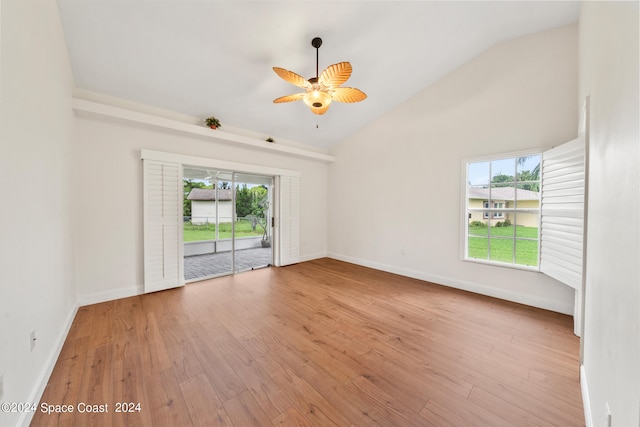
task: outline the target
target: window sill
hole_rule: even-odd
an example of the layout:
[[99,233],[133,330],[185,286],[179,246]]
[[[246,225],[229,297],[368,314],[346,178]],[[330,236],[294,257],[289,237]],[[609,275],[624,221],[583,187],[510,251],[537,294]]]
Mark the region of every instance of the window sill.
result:
[[505,268],[527,271],[532,272],[540,272],[539,266],[528,266],[524,265],[507,263],[496,261],[479,259],[475,258],[463,258],[463,261],[473,263]]

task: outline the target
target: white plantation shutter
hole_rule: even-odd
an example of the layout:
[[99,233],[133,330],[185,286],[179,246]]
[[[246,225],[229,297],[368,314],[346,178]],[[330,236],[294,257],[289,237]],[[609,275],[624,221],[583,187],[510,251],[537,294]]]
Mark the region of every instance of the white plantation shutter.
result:
[[543,153],[542,168],[540,266],[541,271],[581,292],[582,288],[585,203],[585,145],[584,138],[579,138]]
[[280,207],[279,211],[280,217],[279,223],[280,231],[280,258],[280,266],[298,263],[300,259],[299,252],[299,196],[300,186],[298,177],[280,176],[279,183]]
[[162,162],[144,159],[143,165],[144,217],[144,291],[147,293],[184,285],[182,270],[181,249],[182,205],[181,165],[177,163]]

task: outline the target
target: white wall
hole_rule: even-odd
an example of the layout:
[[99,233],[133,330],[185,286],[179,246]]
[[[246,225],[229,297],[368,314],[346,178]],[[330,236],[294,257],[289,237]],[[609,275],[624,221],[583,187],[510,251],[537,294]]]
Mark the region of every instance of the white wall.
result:
[[334,257],[402,274],[567,313],[573,313],[573,290],[542,274],[460,261],[461,207],[461,160],[465,158],[555,145],[574,139],[577,134],[577,26],[573,25],[505,42],[491,48],[341,143],[332,150],[337,159],[329,169],[329,252]]
[[[581,8],[579,41],[580,57],[579,106],[589,94],[591,107],[590,138],[590,174],[585,324],[584,339],[584,380],[588,386],[588,407],[594,426],[606,425],[606,403],[610,406],[613,426],[640,426],[640,177],[638,171],[640,166],[639,49],[639,13],[638,2],[585,2]],[[612,212],[616,213],[617,220],[612,220]]]
[[[0,177],[0,328],[0,374],[4,375],[5,402],[37,402],[42,391],[38,386],[46,382],[59,351],[58,344],[63,340],[75,310],[74,257],[74,226],[73,185],[76,145],[74,118],[71,108],[73,80],[56,4],[49,0],[3,0],[1,6],[1,34]],[[19,420],[19,414],[0,412],[0,426],[10,426],[29,421],[28,415]],[[37,339],[35,349],[31,353],[29,333],[35,329]]]
[[326,256],[327,210],[327,167],[325,163],[215,142],[209,139],[169,132],[164,130],[100,119],[78,117],[79,162],[78,215],[78,245],[77,282],[80,305],[141,293],[143,288],[142,166],[139,153],[142,148],[186,155],[301,171],[301,198],[300,253],[303,260]]

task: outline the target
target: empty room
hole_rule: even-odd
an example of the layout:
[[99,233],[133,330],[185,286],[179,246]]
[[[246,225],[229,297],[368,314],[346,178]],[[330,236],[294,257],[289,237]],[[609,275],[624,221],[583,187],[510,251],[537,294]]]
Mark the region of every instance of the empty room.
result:
[[640,92],[639,1],[378,1],[2,0],[0,7],[0,265],[0,426],[593,426],[640,427]]

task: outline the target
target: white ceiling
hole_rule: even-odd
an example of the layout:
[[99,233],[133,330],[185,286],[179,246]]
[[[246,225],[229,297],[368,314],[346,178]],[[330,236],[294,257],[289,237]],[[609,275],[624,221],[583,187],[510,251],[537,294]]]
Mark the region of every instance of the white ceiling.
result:
[[[498,42],[577,22],[580,2],[501,1],[441,2],[419,1],[257,1],[127,0],[58,0],[64,30],[77,87],[201,118],[215,114],[226,125],[324,148],[332,146]],[[310,43],[314,36],[322,37],[324,43],[320,49],[320,71],[333,63],[348,61],[353,65],[353,74],[345,86],[357,87],[367,93],[369,99],[357,104],[333,103],[327,114],[319,117],[319,129],[315,117],[303,103],[273,104],[272,100],[283,95],[299,92],[298,88],[281,80],[272,70],[273,65],[288,69],[308,78],[315,75],[315,50]]]

